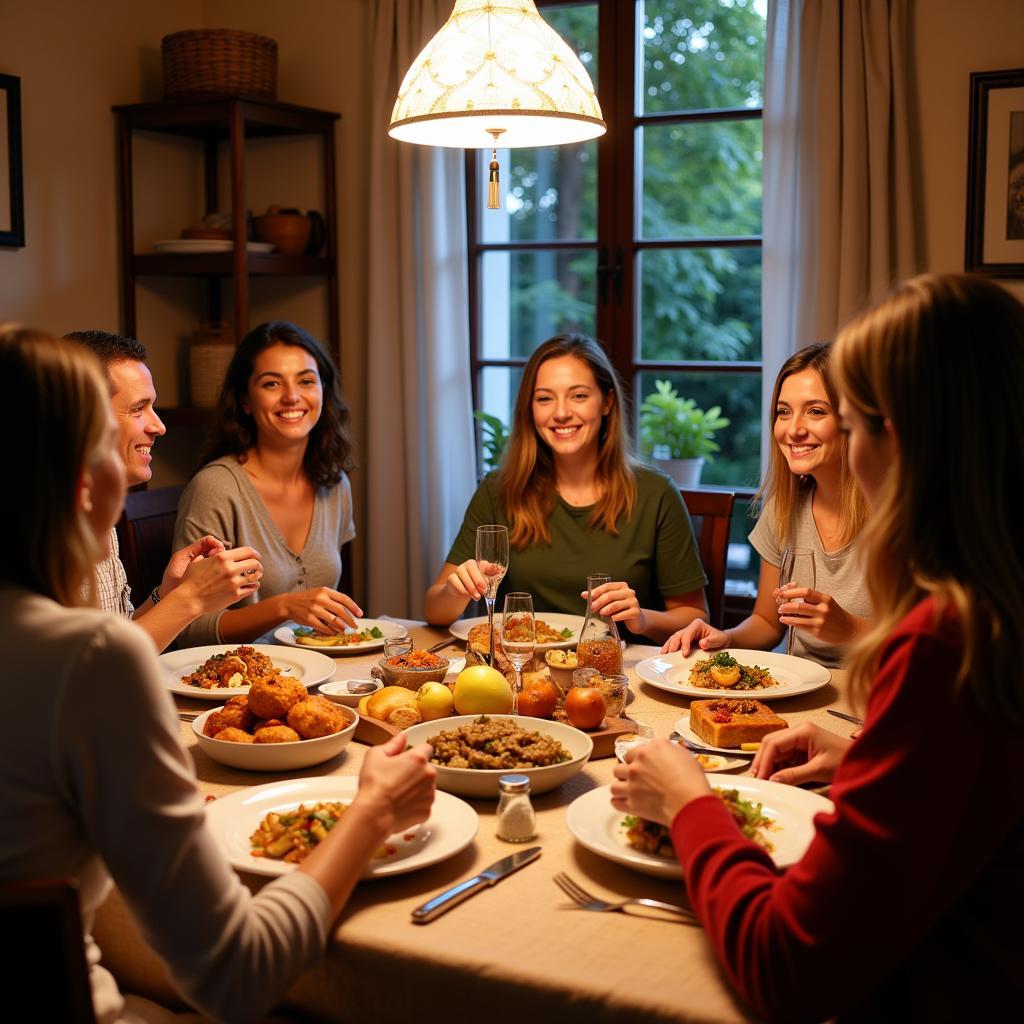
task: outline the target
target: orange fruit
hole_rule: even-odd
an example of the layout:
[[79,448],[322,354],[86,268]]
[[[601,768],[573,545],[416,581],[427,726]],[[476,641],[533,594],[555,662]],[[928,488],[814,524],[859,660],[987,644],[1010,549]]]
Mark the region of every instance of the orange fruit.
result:
[[517,705],[519,714],[531,717],[546,718],[552,718],[556,707],[557,694],[552,684],[544,680],[536,680],[526,686],[519,696]]
[[607,706],[604,696],[597,687],[582,687],[572,686],[566,694],[564,709],[569,722],[577,728],[585,730],[598,728],[604,722]]

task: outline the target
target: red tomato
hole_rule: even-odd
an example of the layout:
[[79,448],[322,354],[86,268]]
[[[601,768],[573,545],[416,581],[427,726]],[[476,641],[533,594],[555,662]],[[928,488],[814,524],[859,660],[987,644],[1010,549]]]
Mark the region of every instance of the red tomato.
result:
[[545,718],[552,718],[556,707],[557,693],[551,683],[543,680],[536,680],[525,687],[518,697],[518,714],[532,717]]
[[586,730],[598,728],[604,721],[607,708],[605,698],[599,689],[595,687],[582,687],[572,686],[566,694],[564,709],[570,723],[577,728]]

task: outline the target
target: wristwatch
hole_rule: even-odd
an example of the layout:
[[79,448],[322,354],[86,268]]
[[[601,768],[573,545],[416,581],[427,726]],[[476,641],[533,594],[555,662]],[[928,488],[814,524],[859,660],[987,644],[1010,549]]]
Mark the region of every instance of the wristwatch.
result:
[[155,605],[160,601],[159,585],[154,587],[149,596],[149,600]]

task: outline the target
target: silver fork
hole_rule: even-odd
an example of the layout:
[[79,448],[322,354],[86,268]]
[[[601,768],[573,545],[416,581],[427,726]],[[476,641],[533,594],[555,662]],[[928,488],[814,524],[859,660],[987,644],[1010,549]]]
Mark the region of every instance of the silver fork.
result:
[[597,912],[616,911],[626,912],[629,906],[638,906],[667,911],[677,915],[681,922],[700,927],[699,919],[690,909],[646,898],[630,898],[613,902],[598,899],[581,887],[565,873],[560,872],[554,876],[554,881],[580,909]]

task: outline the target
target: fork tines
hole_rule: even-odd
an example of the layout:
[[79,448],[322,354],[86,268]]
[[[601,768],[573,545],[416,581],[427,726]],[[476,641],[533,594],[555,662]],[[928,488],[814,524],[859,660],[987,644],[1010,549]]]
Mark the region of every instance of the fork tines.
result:
[[569,876],[563,872],[559,872],[553,877],[555,882],[569,897],[574,902],[580,905],[596,901],[594,897],[583,889]]

